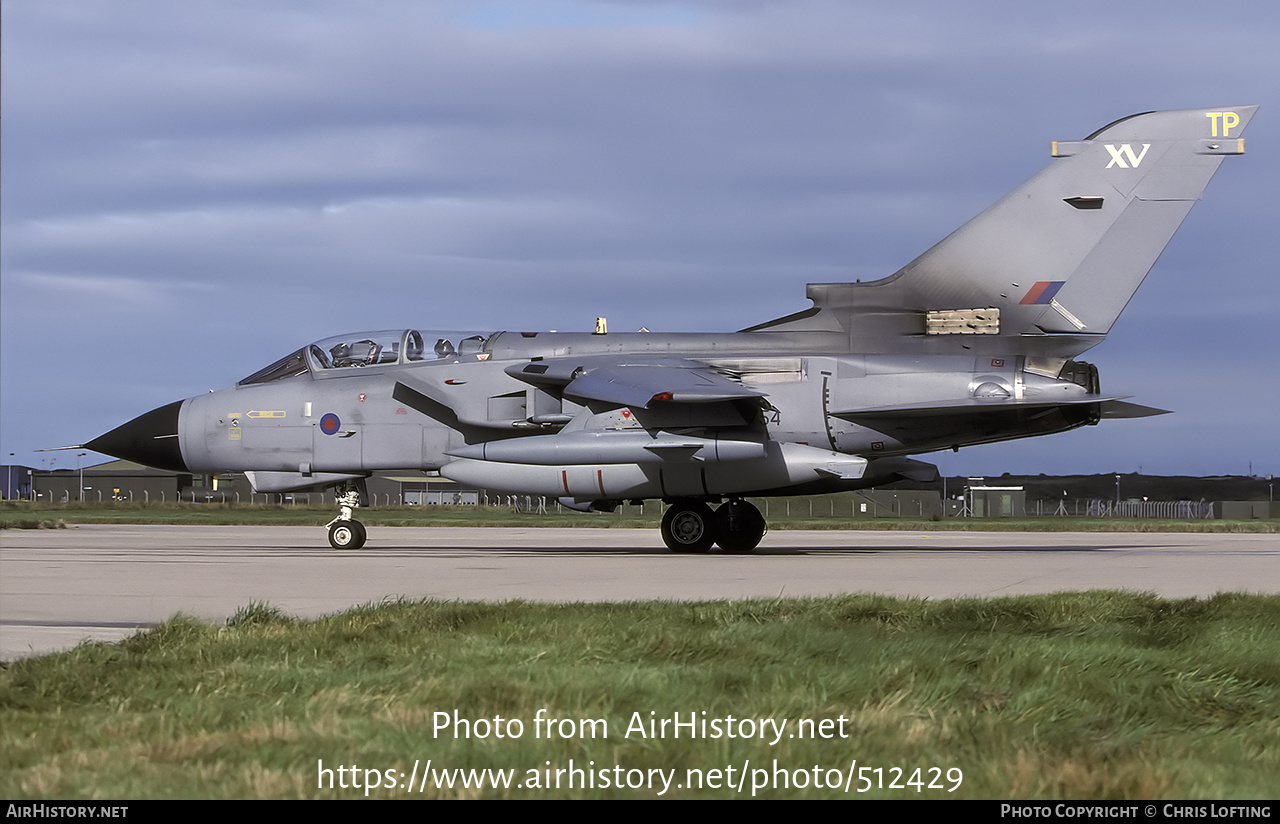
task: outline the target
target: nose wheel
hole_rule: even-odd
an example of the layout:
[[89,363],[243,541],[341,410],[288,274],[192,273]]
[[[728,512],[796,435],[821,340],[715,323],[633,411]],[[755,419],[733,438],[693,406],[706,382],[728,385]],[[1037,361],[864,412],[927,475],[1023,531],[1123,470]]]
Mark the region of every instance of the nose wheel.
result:
[[328,538],[332,547],[336,549],[350,550],[359,549],[365,544],[367,536],[366,529],[359,521],[340,519],[331,523],[328,528]]

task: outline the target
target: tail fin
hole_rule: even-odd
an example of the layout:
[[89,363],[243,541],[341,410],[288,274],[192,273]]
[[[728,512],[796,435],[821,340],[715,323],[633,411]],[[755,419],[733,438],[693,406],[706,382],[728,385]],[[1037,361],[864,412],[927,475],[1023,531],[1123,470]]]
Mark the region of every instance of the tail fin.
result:
[[755,328],[761,330],[843,328],[855,343],[904,335],[1066,335],[1076,342],[1062,347],[1080,351],[1104,337],[1209,182],[1225,155],[1244,153],[1243,132],[1258,106],[1145,113],[1118,120],[1081,141],[1052,143],[1053,163],[888,279],[865,284],[810,284],[808,292],[817,310]]

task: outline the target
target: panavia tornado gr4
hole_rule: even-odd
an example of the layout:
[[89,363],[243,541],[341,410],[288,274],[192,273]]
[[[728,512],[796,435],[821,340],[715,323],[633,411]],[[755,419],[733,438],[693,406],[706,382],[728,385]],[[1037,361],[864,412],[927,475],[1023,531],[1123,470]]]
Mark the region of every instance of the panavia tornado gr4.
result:
[[1050,165],[902,269],[879,282],[809,284],[810,308],[733,333],[650,333],[456,332],[422,329],[363,332],[333,337],[304,346],[227,388],[157,408],[86,444],[90,449],[161,468],[206,473],[244,470],[258,492],[337,486],[340,514],[327,527],[333,547],[359,548],[367,533],[353,516],[365,477],[378,470],[428,470],[467,485],[555,498],[572,509],[609,510],[626,500],[661,499],[670,504],[660,525],[664,542],[675,552],[750,552],[766,533],[765,519],[745,498],[836,492],[937,475],[935,468],[909,455],[1072,430],[1108,418],[1159,414],[1101,390],[1097,367],[1075,358],[1103,339],[1226,156],[1244,153],[1244,132],[1256,105],[1136,114],[1116,121],[1081,140],[1052,143]]

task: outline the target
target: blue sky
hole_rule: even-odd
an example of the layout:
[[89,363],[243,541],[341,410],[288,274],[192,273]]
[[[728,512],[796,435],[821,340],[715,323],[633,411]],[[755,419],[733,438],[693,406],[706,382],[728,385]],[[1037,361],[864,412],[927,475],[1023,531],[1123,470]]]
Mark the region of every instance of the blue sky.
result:
[[1142,110],[1263,104],[1248,131],[1248,154],[1228,160],[1106,342],[1085,356],[1101,368],[1103,388],[1177,413],[934,457],[951,474],[1122,472],[1262,475],[1280,472],[1276,330],[1280,236],[1275,227],[1280,7],[1266,2],[1116,4],[763,2],[279,2],[271,0],[185,4],[146,0],[6,0],[2,7],[0,234],[0,453],[39,467],[52,458],[30,450],[85,441],[155,406],[229,384],[308,341],[347,331],[401,327],[589,330],[603,314],[613,330],[730,331],[806,307],[804,283],[886,277],[1048,162],[1049,141],[1078,139],[1116,118]]

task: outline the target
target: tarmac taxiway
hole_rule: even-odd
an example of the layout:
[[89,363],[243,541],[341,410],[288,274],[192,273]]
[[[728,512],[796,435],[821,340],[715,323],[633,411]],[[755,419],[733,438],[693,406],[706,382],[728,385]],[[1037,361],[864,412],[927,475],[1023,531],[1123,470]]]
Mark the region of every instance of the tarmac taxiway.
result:
[[1094,589],[1146,591],[1169,597],[1205,597],[1225,591],[1280,594],[1280,536],[1273,534],[774,531],[752,555],[675,555],[666,550],[656,529],[369,528],[369,545],[358,551],[332,551],[320,527],[81,525],[62,530],[5,530],[0,533],[0,661],[67,648],[84,639],[117,640],[180,612],[218,622],[250,602],[267,602],[297,617],[314,617],[385,599],[509,600],[555,601],[698,600],[869,592],[936,599]]

